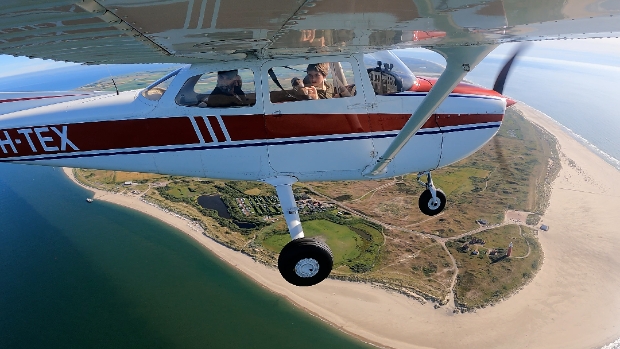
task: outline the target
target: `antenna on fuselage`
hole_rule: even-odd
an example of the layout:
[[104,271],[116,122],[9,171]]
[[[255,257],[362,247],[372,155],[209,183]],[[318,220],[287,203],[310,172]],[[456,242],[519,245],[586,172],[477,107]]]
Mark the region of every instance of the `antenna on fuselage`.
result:
[[112,81],[115,87],[116,93],[118,96],[119,94],[119,92],[116,84],[113,78],[111,78]]
[[119,92],[116,84],[113,78],[110,70],[108,66],[106,65],[107,70],[110,77],[112,81],[116,91],[116,94],[119,95]]

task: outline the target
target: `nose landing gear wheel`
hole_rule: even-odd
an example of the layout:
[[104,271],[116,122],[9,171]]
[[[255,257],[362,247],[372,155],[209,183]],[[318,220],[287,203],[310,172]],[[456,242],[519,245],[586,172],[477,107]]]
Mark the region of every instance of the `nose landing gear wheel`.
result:
[[446,203],[446,197],[442,190],[436,189],[436,200],[433,200],[431,191],[427,188],[421,195],[419,199],[419,208],[425,215],[432,216],[436,215],[443,211]]
[[325,243],[309,238],[301,238],[290,241],[282,250],[278,259],[278,268],[283,278],[293,285],[300,286],[311,286],[317,284],[326,278],[330,274],[333,264],[333,256],[331,251]]

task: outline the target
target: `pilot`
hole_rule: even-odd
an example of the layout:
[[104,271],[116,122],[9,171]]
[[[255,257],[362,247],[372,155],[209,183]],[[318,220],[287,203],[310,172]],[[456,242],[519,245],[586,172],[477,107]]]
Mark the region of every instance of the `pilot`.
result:
[[246,106],[250,105],[244,93],[241,88],[242,82],[237,70],[230,70],[228,71],[218,71],[218,74],[216,86],[209,96],[207,100],[199,103],[198,107],[229,107]]

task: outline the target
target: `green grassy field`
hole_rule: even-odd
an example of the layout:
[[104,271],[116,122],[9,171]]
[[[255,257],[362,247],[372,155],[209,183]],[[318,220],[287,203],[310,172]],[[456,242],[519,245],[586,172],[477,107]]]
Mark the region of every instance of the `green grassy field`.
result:
[[275,189],[273,186],[266,184],[257,182],[241,181],[227,181],[228,186],[237,190],[241,193],[248,195],[256,195],[269,196],[276,195]]
[[[378,251],[374,251],[371,247],[373,242],[380,246],[383,241],[381,234],[377,230],[362,223],[357,223],[351,226],[356,230],[363,232],[361,234],[356,232],[347,226],[335,223],[325,220],[312,220],[302,222],[305,237],[317,238],[326,242],[332,251],[334,258],[334,268],[336,269],[342,266],[346,266],[350,268],[358,263],[365,263],[374,262]],[[262,246],[277,254],[290,240],[289,233],[281,228],[279,229],[266,229],[260,238]],[[345,272],[348,270],[340,268],[340,270]]]
[[[129,188],[132,190],[146,190],[148,187],[148,183],[167,180],[168,176],[153,174],[134,172],[111,171],[99,170],[87,170],[79,169],[75,171],[76,177],[84,182],[90,183],[93,186],[105,190],[118,192]],[[125,187],[124,183],[128,181],[139,185],[133,185],[130,187]]]
[[450,168],[434,179],[435,185],[443,190],[447,197],[448,196],[455,195],[475,191],[477,188],[480,192],[484,187],[484,182],[492,171],[473,167],[461,167],[459,168]]

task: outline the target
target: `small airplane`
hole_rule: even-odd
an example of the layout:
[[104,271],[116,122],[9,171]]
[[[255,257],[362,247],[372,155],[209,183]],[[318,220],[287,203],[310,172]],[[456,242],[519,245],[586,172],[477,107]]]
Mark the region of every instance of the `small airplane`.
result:
[[[163,174],[265,182],[275,187],[292,238],[279,255],[278,270],[289,283],[302,287],[318,284],[330,274],[333,265],[331,249],[319,240],[305,238],[291,186],[298,181],[372,180],[413,173],[426,177],[425,190],[418,201],[422,213],[435,216],[445,208],[446,200],[444,193],[433,185],[431,171],[468,157],[490,140],[500,127],[506,108],[515,102],[501,94],[515,54],[503,68],[492,90],[460,81],[500,43],[532,40],[607,36],[620,30],[619,11],[605,1],[589,0],[541,3],[523,0],[397,1],[386,3],[364,0],[341,3],[309,0],[273,3],[269,0],[252,1],[162,0],[150,3],[138,0],[65,0],[30,3],[10,1],[0,7],[0,53],[93,64],[120,63],[189,63],[140,90],[111,93],[70,92],[0,93],[0,162],[158,173]],[[426,47],[446,57],[446,68],[439,78],[415,76],[389,48]]]

